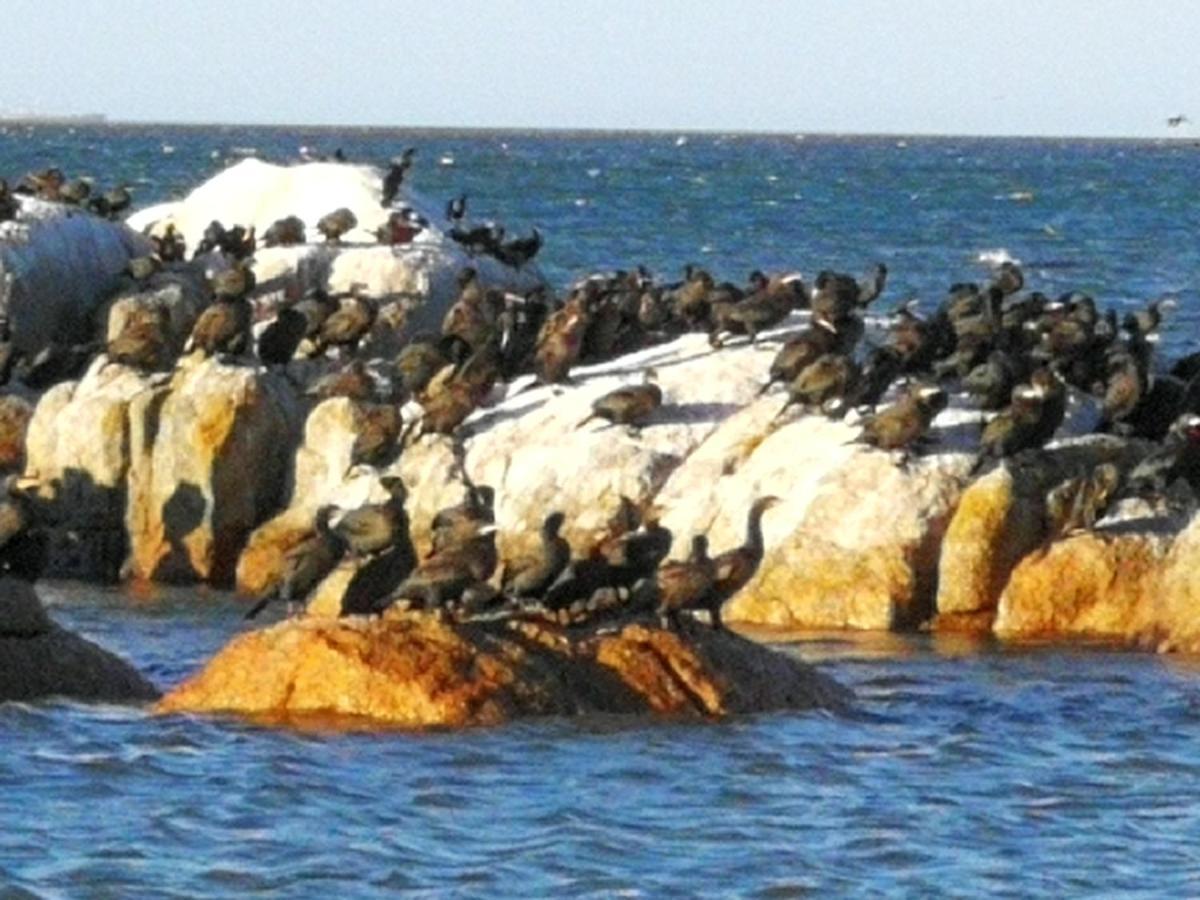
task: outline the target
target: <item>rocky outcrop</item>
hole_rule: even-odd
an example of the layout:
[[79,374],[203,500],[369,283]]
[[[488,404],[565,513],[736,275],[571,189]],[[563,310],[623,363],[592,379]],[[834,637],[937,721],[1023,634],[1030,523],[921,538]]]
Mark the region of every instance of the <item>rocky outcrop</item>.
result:
[[851,693],[797,659],[729,634],[694,625],[679,634],[633,623],[612,634],[576,636],[554,627],[503,622],[452,625],[426,614],[391,613],[378,618],[296,619],[234,638],[200,673],[168,694],[157,707],[159,712],[237,713],[276,723],[317,718],[326,722],[343,716],[348,724],[361,719],[407,728],[493,725],[530,716],[594,714],[654,714],[691,718],[719,718],[735,714],[786,709],[842,709]]
[[59,627],[50,620],[34,590],[28,583],[9,578],[0,578],[0,702],[31,701],[54,696],[83,700],[118,702],[155,700],[159,693],[127,663],[96,645]]
[[214,360],[185,359],[173,375],[147,376],[99,357],[80,381],[61,384],[48,391],[38,403],[27,436],[26,474],[36,480],[51,526],[51,572],[77,577],[114,578],[124,561],[127,575],[142,579],[231,581],[236,559],[250,530],[267,518],[283,497],[300,414],[293,392],[279,377],[252,366],[228,365]]
[[130,368],[110,364],[100,356],[80,381],[62,383],[44,393],[37,405],[26,436],[26,475],[36,480],[50,521],[50,572],[60,576],[114,579],[125,555],[127,544],[122,526],[127,496],[127,478],[131,461],[130,408],[135,398],[152,392],[150,381]]
[[[461,464],[474,482],[496,488],[499,551],[508,560],[531,552],[542,518],[554,508],[567,513],[564,533],[576,556],[586,556],[604,535],[604,527],[624,494],[645,510],[655,506],[675,538],[674,554],[682,556],[693,533],[706,532],[714,554],[742,543],[747,509],[756,497],[772,493],[784,500],[763,519],[766,556],[758,575],[725,610],[730,620],[799,628],[905,628],[921,623],[934,611],[943,541],[969,477],[980,415],[960,407],[947,410],[935,421],[929,450],[910,459],[860,446],[857,414],[838,421],[793,411],[777,417],[784,400],[779,392],[758,395],[777,342],[732,343],[714,354],[703,335],[689,335],[603,364],[577,368],[574,387],[532,387],[520,378],[495,402],[467,419],[458,456],[450,438],[431,435],[416,440],[387,471],[401,476],[409,488],[407,509],[417,552],[428,548],[428,525],[436,511],[463,499]],[[356,422],[351,403],[334,399],[312,410],[294,469],[294,490],[286,511],[253,535],[240,565],[239,585],[252,595],[270,585],[283,552],[310,526],[316,507],[327,502],[348,509],[382,493],[377,470],[349,467]],[[593,400],[616,386],[638,380],[646,367],[655,367],[665,404],[639,432],[594,421],[581,427]],[[955,539],[964,557],[979,549],[962,525]],[[1073,451],[1064,451],[1063,471],[1070,469]],[[998,575],[992,608],[1003,580]]]
[[150,242],[123,224],[109,221],[68,206],[24,197],[18,220],[0,225],[0,308],[6,309],[16,346],[33,353],[55,339],[74,341],[87,339],[94,313],[111,291],[131,258],[149,253]]
[[250,532],[276,508],[285,495],[289,464],[298,428],[298,408],[293,392],[280,377],[251,366],[226,365],[215,359],[201,360],[194,357],[181,362],[169,384],[139,396],[130,408],[130,462],[125,520],[131,546],[127,572],[132,578],[161,581],[205,581],[221,584],[232,583],[237,558]]
[[[454,278],[465,265],[474,265],[485,283],[521,291],[531,290],[543,282],[535,264],[516,270],[488,256],[470,257],[435,224],[443,221],[441,208],[412,193],[405,185],[394,202],[421,212],[431,224],[409,245],[379,246],[372,232],[385,222],[391,210],[381,206],[382,171],[372,166],[314,162],[286,167],[248,158],[216,175],[179,202],[160,205],[136,213],[128,219],[133,228],[159,231],[171,223],[193,248],[211,221],[255,227],[260,236],[278,219],[294,214],[305,222],[308,245],[263,249],[255,254],[253,265],[258,283],[255,295],[267,303],[287,293],[297,294],[318,286],[335,293],[359,290],[375,298],[403,298],[404,329],[407,333],[438,328],[443,314],[456,293]],[[351,209],[359,224],[344,236],[340,245],[325,245],[315,226],[322,216],[342,207]]]
[[1101,463],[1112,462],[1125,472],[1147,451],[1144,443],[1103,436],[1091,436],[1064,441],[1052,448],[997,467],[972,483],[962,496],[942,542],[939,555],[936,607],[938,615],[936,627],[951,630],[990,630],[999,599],[1020,561],[1046,544],[1046,494],[1064,479],[1089,472]]

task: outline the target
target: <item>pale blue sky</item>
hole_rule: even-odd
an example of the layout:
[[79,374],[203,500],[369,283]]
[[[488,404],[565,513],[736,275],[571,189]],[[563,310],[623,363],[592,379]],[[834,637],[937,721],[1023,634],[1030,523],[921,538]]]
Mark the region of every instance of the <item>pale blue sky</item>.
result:
[[1183,0],[957,0],[831,0],[827,3],[750,0],[718,4],[669,0],[566,0],[562,2],[351,0],[239,0],[229,3],[193,0],[3,0],[0,111],[101,112],[118,119],[274,123],[461,126],[506,126],[1126,136],[1200,135],[1200,124],[1169,132],[1163,120],[1174,113],[1200,114],[1200,3]]

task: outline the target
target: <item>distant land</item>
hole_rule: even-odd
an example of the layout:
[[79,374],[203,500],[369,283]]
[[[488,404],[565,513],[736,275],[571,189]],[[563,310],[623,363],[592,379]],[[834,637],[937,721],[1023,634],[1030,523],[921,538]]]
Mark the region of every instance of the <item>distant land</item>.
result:
[[19,112],[11,113],[0,112],[0,123],[9,124],[13,123],[28,124],[75,125],[103,125],[109,121],[106,115],[97,113],[77,114],[39,114]]

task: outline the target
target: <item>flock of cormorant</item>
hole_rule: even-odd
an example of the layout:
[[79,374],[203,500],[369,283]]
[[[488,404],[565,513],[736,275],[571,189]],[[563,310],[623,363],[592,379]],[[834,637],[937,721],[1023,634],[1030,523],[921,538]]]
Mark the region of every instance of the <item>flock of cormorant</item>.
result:
[[[534,384],[567,384],[577,363],[605,360],[687,332],[705,332],[714,353],[738,337],[754,343],[799,309],[810,312],[805,325],[784,340],[768,368],[762,394],[782,385],[783,402],[770,428],[794,409],[840,419],[855,410],[863,443],[910,458],[930,442],[932,425],[954,389],[991,414],[982,429],[976,468],[1043,448],[1063,422],[1071,391],[1089,394],[1099,403],[1103,431],[1156,443],[1127,474],[1106,463],[1052,488],[1048,501],[1052,535],[1092,526],[1119,496],[1162,493],[1182,479],[1200,497],[1200,353],[1185,357],[1164,375],[1152,367],[1155,333],[1172,301],[1156,301],[1122,319],[1079,291],[1054,298],[1026,289],[1020,266],[1005,261],[986,284],[955,283],[933,313],[922,314],[913,302],[899,304],[885,319],[881,339],[867,339],[865,316],[886,289],[888,269],[879,263],[862,278],[826,270],[809,285],[799,275],[752,272],[744,285],[717,280],[703,268],[687,266],[680,281],[662,283],[643,268],[584,277],[560,300],[544,287],[519,295],[485,285],[473,265],[458,273],[457,294],[437,333],[416,334],[392,359],[364,358],[360,346],[380,320],[381,300],[356,293],[335,296],[319,289],[286,300],[255,333],[253,257],[258,247],[303,242],[305,224],[295,216],[279,220],[257,239],[253,228],[214,222],[192,252],[218,270],[207,280],[211,298],[182,349],[173,344],[166,311],[151,302],[137,307],[108,340],[51,346],[26,359],[0,340],[0,383],[15,377],[37,391],[79,374],[96,354],[145,372],[169,371],[181,352],[281,368],[297,357],[332,358],[338,367],[303,388],[309,401],[345,396],[354,402],[359,429],[350,464],[386,467],[413,441],[429,433],[453,436],[467,499],[432,520],[432,550],[418,559],[411,540],[400,478],[384,477],[387,500],[344,512],[325,505],[316,511],[309,536],[287,553],[278,587],[249,611],[253,618],[276,596],[291,606],[304,600],[344,558],[360,561],[343,601],[342,613],[378,613],[398,602],[467,615],[551,616],[560,621],[594,620],[605,613],[654,613],[677,626],[684,611],[704,610],[719,628],[721,604],[748,582],[763,557],[762,516],[778,498],[760,497],[748,510],[744,544],[712,558],[704,535],[694,536],[687,559],[667,560],[672,540],[653,507],[644,510],[624,497],[594,552],[577,559],[561,533],[565,517],[557,510],[544,517],[536,550],[502,565],[497,554],[493,490],[470,482],[461,463],[461,424],[493,395],[495,385],[532,372]],[[10,478],[0,499],[0,568],[33,579],[41,568],[30,501]],[[499,225],[467,226],[465,194],[446,205],[447,232],[472,255],[488,254],[519,268],[541,248],[541,234],[506,242]],[[597,399],[580,429],[596,419],[636,430],[651,424],[665,397],[649,369],[642,384],[623,386]],[[128,205],[127,191],[105,193],[101,204],[55,169],[26,178],[16,189],[114,215]],[[166,268],[191,265],[183,237],[170,227],[154,238],[155,255],[129,263],[127,290]],[[377,237],[385,243],[403,242],[430,224],[412,210],[398,209]],[[382,189],[385,206],[394,203],[414,155],[408,151],[388,168]],[[350,209],[339,209],[322,218],[317,230],[335,243],[357,224]],[[406,425],[400,406],[410,401],[421,409]],[[13,195],[0,183],[0,206]]]

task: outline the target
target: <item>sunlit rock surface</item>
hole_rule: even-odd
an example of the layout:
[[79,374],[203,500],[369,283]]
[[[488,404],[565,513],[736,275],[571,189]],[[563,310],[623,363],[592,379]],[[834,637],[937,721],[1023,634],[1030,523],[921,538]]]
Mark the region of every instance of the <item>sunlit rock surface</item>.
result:
[[1017,563],[1046,542],[1046,494],[1065,479],[1092,471],[1096,466],[1110,461],[1126,472],[1147,452],[1147,443],[1104,436],[1089,436],[1062,441],[1049,449],[995,468],[973,482],[963,493],[940,548],[937,595],[938,627],[957,628],[961,618],[988,613],[970,620],[972,627],[990,627],[990,619]]
[[0,578],[0,702],[29,701],[55,696],[98,701],[143,701],[156,699],[159,693],[128,664],[106,650],[54,624],[48,616],[34,590],[28,583],[9,578]]
[[250,531],[270,514],[284,495],[300,415],[294,394],[280,377],[257,368],[192,357],[181,361],[169,384],[140,396],[130,411],[130,461],[126,523],[130,546],[127,575],[146,580],[232,582],[236,561]]
[[690,718],[719,718],[735,714],[787,709],[841,709],[851,697],[848,691],[793,657],[765,648],[732,634],[694,625],[681,634],[633,623],[612,634],[580,636],[542,625],[498,622],[450,625],[430,615],[395,613],[380,618],[296,619],[236,637],[198,674],[168,694],[158,706],[160,712],[236,713],[281,723],[310,718],[347,717],[407,728],[492,725],[529,716],[593,714],[653,714]]
[[1145,534],[1114,534],[1101,531],[1081,534],[1054,543],[1022,560],[1013,572],[999,602],[993,631],[1003,639],[1069,640],[1077,637],[1133,641],[1156,621],[1156,584],[1170,541],[1161,536]]

